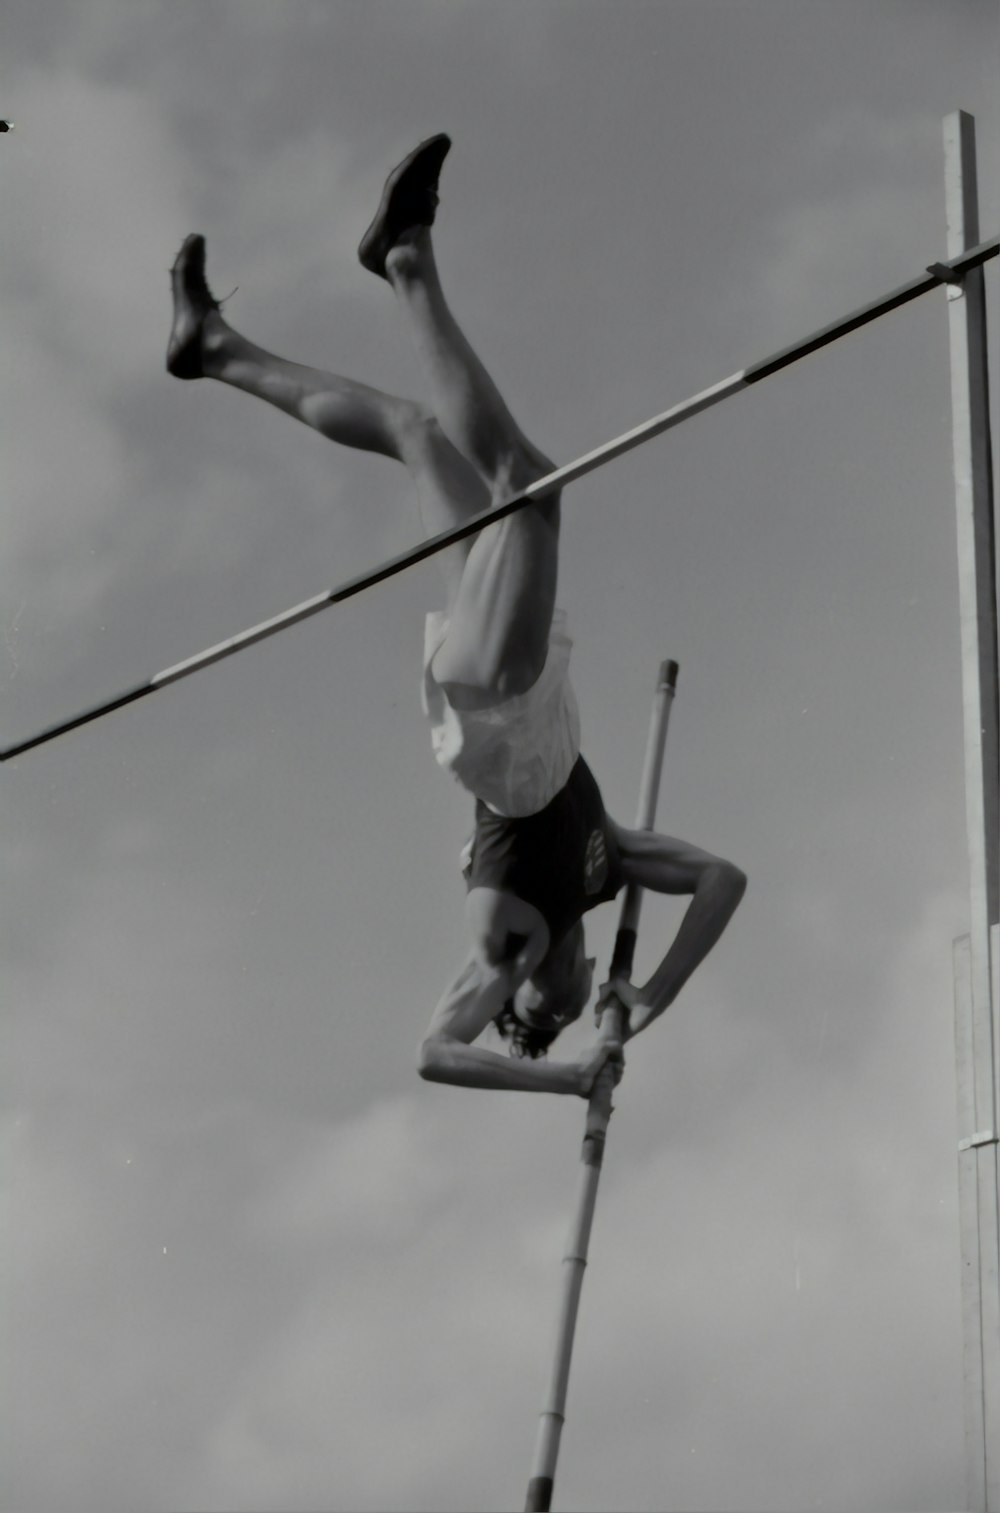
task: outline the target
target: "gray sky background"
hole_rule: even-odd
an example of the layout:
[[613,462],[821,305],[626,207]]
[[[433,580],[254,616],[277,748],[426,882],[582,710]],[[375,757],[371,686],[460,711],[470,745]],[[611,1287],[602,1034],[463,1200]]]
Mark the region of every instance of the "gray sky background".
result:
[[[405,475],[385,460],[345,453],[242,394],[165,375],[169,264],[188,230],[207,233],[210,278],[234,323],[268,348],[404,393],[420,381],[387,290],[353,258],[389,167],[423,135],[451,132],[436,243],[451,300],[523,423],[557,459],[566,460],[919,272],[944,252],[941,118],[961,106],[978,116],[984,235],[997,229],[996,8],[984,0],[505,3],[12,2],[0,28],[4,184],[0,406],[4,468],[0,738],[8,743],[374,564],[418,535]],[[5,1171],[12,1213],[5,1311],[6,1509],[491,1510],[521,1506],[541,1401],[583,1115],[581,1102],[433,1088],[415,1077],[414,1047],[463,946],[458,858],[471,806],[435,768],[418,704],[421,616],[440,602],[434,563],[4,768]],[[743,865],[751,886],[730,933],[666,1019],[634,1046],[609,1144],[577,1341],[556,1505],[576,1509],[946,1509],[964,1501],[950,951],[967,919],[946,297],[930,296],[575,486],[566,497],[561,598],[570,615],[586,752],[614,814],[631,819],[658,661],[680,660],[660,824]],[[653,900],[644,913],[638,972],[649,974],[680,910]],[[616,914],[603,909],[589,931],[604,967]]]

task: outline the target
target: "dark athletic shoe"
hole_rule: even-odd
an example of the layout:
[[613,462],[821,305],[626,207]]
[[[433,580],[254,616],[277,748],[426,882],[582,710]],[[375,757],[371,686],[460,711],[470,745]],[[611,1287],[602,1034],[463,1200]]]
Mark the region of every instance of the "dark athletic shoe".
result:
[[167,369],[173,376],[183,379],[195,379],[204,376],[201,351],[202,326],[205,315],[220,308],[219,303],[211,294],[205,278],[205,238],[198,234],[192,234],[185,238],[171,271],[171,281],[174,305],[174,317],[168,344],[166,363]]
[[438,201],[437,185],[442,163],[452,143],[447,135],[439,134],[420,144],[393,171],[387,179],[376,215],[363,237],[358,249],[359,260],[366,269],[384,278],[386,274],[385,260],[389,252],[405,231],[415,226],[429,226],[433,224]]

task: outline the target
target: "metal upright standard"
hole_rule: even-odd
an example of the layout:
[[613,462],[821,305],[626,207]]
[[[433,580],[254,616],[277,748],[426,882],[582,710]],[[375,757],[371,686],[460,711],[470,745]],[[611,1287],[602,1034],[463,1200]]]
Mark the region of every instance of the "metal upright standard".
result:
[[[526,1513],[542,1513],[550,1508],[561,1432],[563,1424],[575,1328],[607,1130],[612,1110],[613,1081],[606,1075],[599,1078],[589,1101],[581,1153],[580,1183],[566,1248],[552,1373],[545,1407],[541,1412],[534,1458],[525,1506]],[[636,825],[640,829],[653,829],[667,728],[678,672],[677,662],[667,661],[660,666],[641,781]],[[623,900],[610,973],[611,978],[629,979],[632,969],[642,891],[638,885],[629,884]],[[609,1004],[602,1013],[600,1038],[621,1044],[626,1029],[626,1010],[619,1004]]]
[[[955,943],[955,1024],[958,1084],[959,1168],[966,1459],[969,1506],[978,1513],[1000,1511],[1000,1188],[998,1184],[998,1051],[1000,1032],[996,960],[1000,906],[1000,739],[995,521],[992,482],[984,278],[981,270],[969,270],[948,287],[964,719],[967,829],[970,878],[970,933]],[[958,255],[979,238],[974,120],[962,111],[944,119],[948,256]]]

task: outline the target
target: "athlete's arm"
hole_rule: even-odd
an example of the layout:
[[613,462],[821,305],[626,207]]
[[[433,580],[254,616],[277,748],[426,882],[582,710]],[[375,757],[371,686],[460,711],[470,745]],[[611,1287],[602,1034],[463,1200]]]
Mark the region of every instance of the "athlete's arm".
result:
[[422,1079],[486,1089],[559,1093],[588,1097],[599,1073],[609,1059],[620,1063],[620,1049],[599,1043],[585,1052],[575,1062],[550,1062],[546,1060],[513,1059],[472,1044],[499,1012],[514,991],[518,980],[508,965],[491,966],[472,955],[438,1005],[419,1050],[418,1069]]
[[601,997],[616,991],[630,1009],[628,1038],[642,1031],[665,1011],[720,937],[746,890],[746,877],[738,867],[682,841],[645,831],[633,831],[614,825],[625,881],[635,882],[652,891],[692,897],[672,945],[648,982],[641,988],[611,982],[601,989]]

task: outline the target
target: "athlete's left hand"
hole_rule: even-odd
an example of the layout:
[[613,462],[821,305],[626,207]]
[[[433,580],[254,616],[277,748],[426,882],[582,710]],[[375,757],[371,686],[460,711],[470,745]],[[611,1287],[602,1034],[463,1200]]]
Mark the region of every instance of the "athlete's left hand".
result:
[[599,987],[597,1002],[595,1006],[595,1016],[597,1024],[601,1024],[604,1009],[608,1007],[621,1007],[625,1009],[626,1033],[627,1038],[631,1010],[639,1004],[639,990],[626,977],[614,977]]

